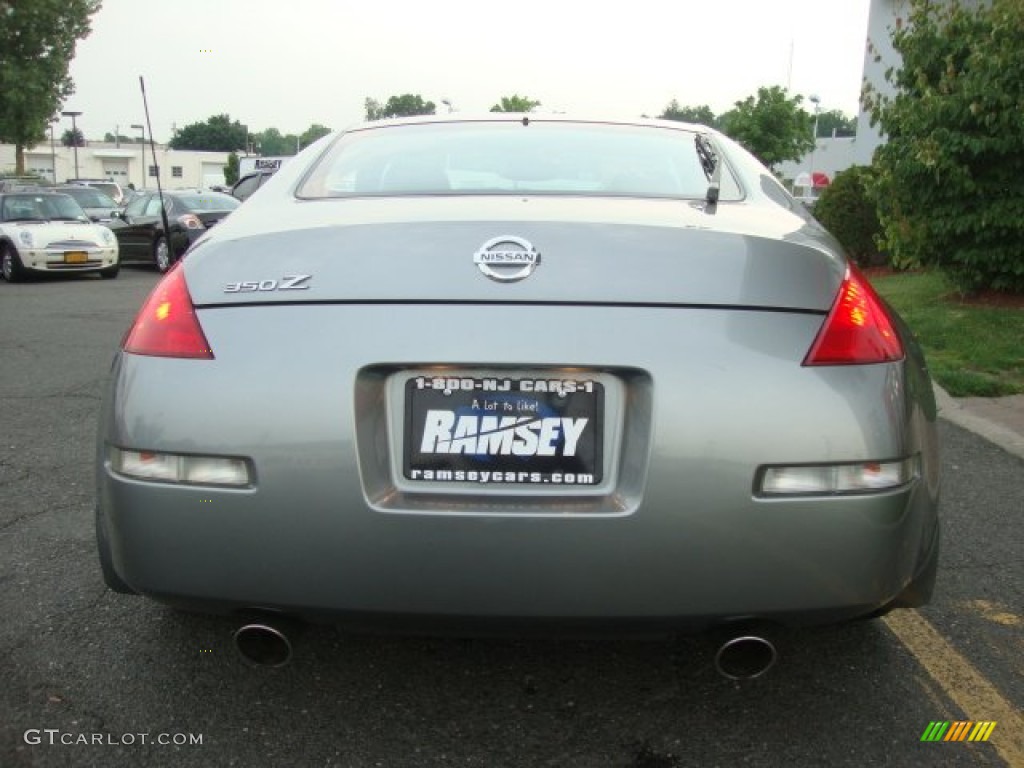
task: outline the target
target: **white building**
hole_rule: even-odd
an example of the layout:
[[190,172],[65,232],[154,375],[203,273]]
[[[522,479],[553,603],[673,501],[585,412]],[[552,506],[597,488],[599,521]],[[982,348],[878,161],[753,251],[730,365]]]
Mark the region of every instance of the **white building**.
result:
[[[156,164],[149,145],[123,143],[119,146],[113,143],[88,141],[86,146],[77,148],[77,169],[74,149],[47,142],[25,150],[25,171],[58,182],[73,178],[110,179],[125,187],[132,182],[136,188],[152,188],[156,186],[158,165],[161,186],[167,189],[205,187],[224,183],[223,169],[228,157],[227,152],[206,152],[170,149],[164,145],[156,145]],[[0,144],[0,173],[13,173],[15,169],[15,145]]]
[[778,164],[776,171],[785,179],[792,181],[804,174],[825,173],[831,181],[838,172],[847,169],[856,163],[855,158],[858,140],[854,137],[818,137],[815,150],[797,161],[786,161]]
[[[867,84],[877,93],[891,97],[895,91],[883,75],[888,68],[901,66],[901,61],[891,42],[892,31],[906,20],[909,11],[906,0],[871,0],[864,57],[862,83]],[[870,165],[876,148],[884,142],[878,126],[870,126],[871,114],[861,106],[857,121],[856,144],[853,160],[856,165]]]
[[[902,66],[901,58],[892,45],[891,37],[893,30],[908,22],[910,10],[908,0],[871,0],[864,60],[862,82],[870,85],[874,92],[891,97],[896,90],[885,80],[884,72],[891,67],[896,69]],[[877,126],[870,126],[871,115],[862,106],[858,115],[856,148],[853,161],[859,165],[870,165],[876,148],[886,141]],[[979,7],[989,0],[959,0],[960,4],[967,7]]]

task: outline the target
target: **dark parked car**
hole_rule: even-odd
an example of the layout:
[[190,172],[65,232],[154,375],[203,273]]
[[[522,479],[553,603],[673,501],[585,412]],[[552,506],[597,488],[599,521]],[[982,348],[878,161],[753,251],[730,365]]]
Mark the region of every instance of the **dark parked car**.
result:
[[231,189],[230,194],[241,201],[245,201],[273,176],[273,171],[258,171],[243,176]]
[[749,622],[798,626],[865,618],[928,602],[935,580],[939,541],[936,405],[921,351],[903,321],[879,298],[839,245],[752,155],[715,129],[667,121],[599,122],[521,115],[431,116],[358,125],[284,167],[157,284],[117,353],[99,422],[97,535],[107,584],[183,607],[272,616],[236,635],[247,655],[271,645],[275,664],[287,659],[289,645],[273,624],[285,617],[435,629],[618,626],[736,632],[717,657],[724,674],[757,675],[775,659],[771,642],[746,629]]
[[191,244],[240,205],[238,200],[226,194],[210,191],[184,191],[168,191],[163,193],[170,230],[170,249],[165,234],[160,208],[160,195],[155,192],[144,194],[133,200],[110,224],[119,242],[122,262],[150,262],[155,264],[159,271],[165,272],[181,257]]

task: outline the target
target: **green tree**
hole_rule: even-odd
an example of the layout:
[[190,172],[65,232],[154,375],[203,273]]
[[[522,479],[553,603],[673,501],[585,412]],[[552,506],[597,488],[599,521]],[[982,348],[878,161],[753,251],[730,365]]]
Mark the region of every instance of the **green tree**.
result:
[[869,192],[873,172],[870,166],[854,166],[837,174],[832,183],[824,189],[814,205],[814,217],[837,238],[851,257],[861,266],[881,266],[888,259],[879,252],[877,245],[880,229],[876,202]]
[[99,8],[101,0],[0,0],[0,137],[0,141],[15,144],[15,173],[24,174],[24,149],[43,140],[48,124],[74,89],[69,70],[77,42],[89,34],[91,17]]
[[319,124],[313,124],[299,136],[300,149],[308,146],[323,137],[331,133],[332,129]]
[[735,107],[719,118],[721,130],[742,145],[768,167],[773,169],[780,162],[799,159],[813,148],[813,117],[801,108],[802,97],[798,95],[791,98],[781,86],[759,87],[757,95],[735,103]]
[[133,137],[126,136],[122,134],[114,134],[110,132],[105,132],[103,141],[109,143],[140,143],[141,139],[137,136]]
[[888,141],[876,151],[874,162],[878,176],[875,189],[884,241],[898,266],[933,265],[944,271],[965,294],[984,289],[1024,292],[1024,47],[1024,4],[1018,0],[994,0],[982,4],[938,3],[910,0],[908,24],[899,26],[892,34],[893,47],[902,57],[902,68],[889,70],[886,77],[896,91],[890,99],[866,88],[865,99]]
[[296,136],[292,134],[282,135],[278,129],[272,127],[253,135],[253,140],[258,143],[260,149],[259,153],[265,156],[274,156],[295,155]]
[[237,121],[232,122],[228,114],[213,115],[205,121],[191,124],[177,131],[168,146],[172,149],[181,150],[216,151],[227,152],[246,149],[247,129]]
[[541,105],[540,101],[531,99],[525,96],[520,96],[516,93],[511,96],[501,97],[498,103],[490,108],[490,112],[528,112]]
[[365,101],[366,119],[370,121],[388,118],[419,115],[433,115],[436,111],[436,105],[430,101],[424,101],[419,94],[405,94],[398,96],[393,94],[383,106],[376,100],[368,97]]
[[230,186],[235,184],[239,178],[239,158],[237,153],[233,151],[228,156],[227,161],[223,168],[225,183]]
[[61,144],[65,147],[82,147],[86,146],[86,141],[81,129],[68,129],[61,135]]
[[832,137],[834,132],[836,136],[851,136],[855,134],[856,130],[856,118],[847,116],[839,110],[827,110],[819,113],[817,120],[817,137]]
[[665,119],[693,123],[713,127],[717,126],[717,120],[712,110],[707,105],[695,106],[681,106],[676,99],[672,99],[659,117]]

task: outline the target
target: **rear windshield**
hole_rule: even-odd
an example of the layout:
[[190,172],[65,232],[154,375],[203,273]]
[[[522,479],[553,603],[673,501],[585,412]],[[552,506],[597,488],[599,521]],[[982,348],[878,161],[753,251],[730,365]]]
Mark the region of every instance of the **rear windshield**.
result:
[[[699,160],[693,131],[652,127],[532,121],[527,126],[519,122],[477,122],[391,126],[358,130],[344,135],[318,163],[298,192],[298,197],[309,198],[379,195],[465,194],[638,196],[643,197],[704,198],[709,182]],[[722,199],[737,199],[742,195],[727,166],[722,177]]]
[[195,211],[200,210],[214,211],[233,210],[239,206],[240,202],[235,198],[225,194],[214,192],[204,192],[192,194],[178,194],[177,197],[187,209]]
[[65,188],[61,192],[75,198],[82,207],[113,209],[118,207],[115,201],[110,197],[97,189],[86,187],[78,188]]
[[113,198],[117,197],[119,193],[119,189],[117,185],[113,183],[95,182],[89,182],[87,186],[90,188],[94,188],[100,190],[108,196]]

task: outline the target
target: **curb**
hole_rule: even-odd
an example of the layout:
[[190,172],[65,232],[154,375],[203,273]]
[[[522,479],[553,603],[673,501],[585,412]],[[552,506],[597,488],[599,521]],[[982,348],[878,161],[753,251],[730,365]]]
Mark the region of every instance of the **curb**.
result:
[[999,424],[966,409],[937,384],[933,383],[939,417],[980,436],[1018,457],[1024,459],[1024,436]]

